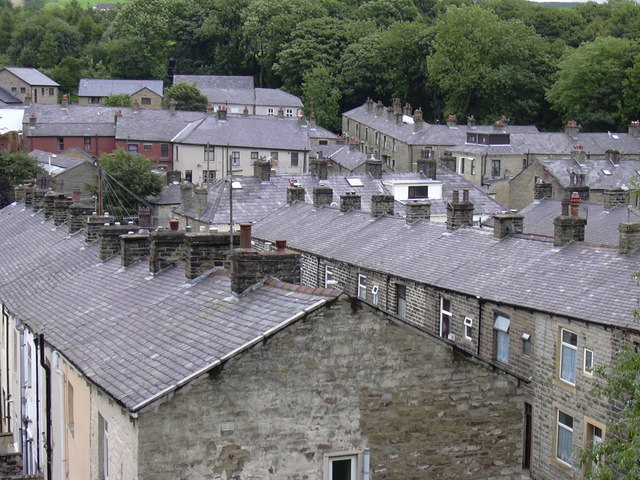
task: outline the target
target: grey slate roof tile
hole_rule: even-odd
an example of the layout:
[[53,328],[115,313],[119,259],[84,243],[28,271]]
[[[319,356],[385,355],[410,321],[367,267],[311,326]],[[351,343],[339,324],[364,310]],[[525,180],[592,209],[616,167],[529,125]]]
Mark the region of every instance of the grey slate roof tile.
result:
[[[572,159],[543,159],[539,161],[549,169],[552,175],[566,188],[570,186],[570,172],[585,174],[585,183],[592,189],[610,189],[619,187],[632,188],[631,178],[639,178],[640,166],[640,160],[628,159],[623,159],[618,164],[614,164],[610,161],[603,158],[591,158],[579,163]],[[640,148],[640,142],[636,147],[634,153],[637,153]],[[605,174],[603,170],[607,170],[610,174]]]
[[27,83],[33,86],[59,86],[59,84],[54,81],[50,78],[45,75],[38,70],[34,68],[12,67],[5,67],[8,71],[12,73]]
[[555,249],[550,242],[513,237],[497,240],[489,229],[467,228],[447,233],[443,225],[420,221],[408,227],[403,220],[392,217],[383,217],[371,222],[367,216],[358,212],[341,213],[331,208],[316,209],[304,204],[294,204],[283,207],[255,224],[251,232],[255,238],[271,241],[286,237],[289,247],[399,277],[492,300],[560,315],[566,315],[602,324],[610,324],[640,330],[633,317],[633,310],[638,307],[639,287],[633,276],[640,268],[640,250],[628,255],[620,255],[615,249],[591,246],[578,243]]
[[78,96],[90,96],[101,97],[116,94],[133,94],[144,88],[147,88],[160,96],[163,96],[163,82],[160,80],[146,80],[124,79],[90,79],[86,78],[79,81]]
[[44,333],[47,341],[60,351],[94,382],[127,407],[132,408],[249,342],[258,338],[268,330],[321,300],[330,300],[333,296],[282,290],[266,283],[231,302],[225,300],[231,295],[228,276],[216,272],[195,282],[187,282],[182,268],[172,266],[156,276],[150,276],[146,262],[139,262],[125,269],[120,268],[119,256],[102,263],[97,262],[97,246],[84,247],[82,235],[68,236],[65,226],[52,230],[52,221],[43,222],[42,213],[34,214],[18,203],[0,210],[0,222],[3,227],[0,236],[0,295],[7,308],[39,333]]

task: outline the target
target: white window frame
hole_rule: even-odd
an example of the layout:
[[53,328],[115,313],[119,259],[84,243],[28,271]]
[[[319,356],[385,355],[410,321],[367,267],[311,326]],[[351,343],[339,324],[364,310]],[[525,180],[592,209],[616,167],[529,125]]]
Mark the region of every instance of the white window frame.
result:
[[372,302],[373,305],[377,306],[379,302],[379,287],[376,285],[374,285],[371,290]]
[[367,448],[363,450],[338,452],[325,454],[323,460],[323,473],[322,480],[333,480],[332,463],[338,461],[351,460],[351,469],[350,480],[364,480],[370,478],[369,468],[370,460],[370,452]]
[[510,328],[510,318],[501,314],[497,314],[494,322],[495,340],[495,360],[504,364],[509,364],[510,342],[509,330]]
[[[560,380],[575,387],[577,364],[577,333],[561,327],[560,336],[559,369],[558,373]],[[568,352],[573,351],[573,364],[571,370],[573,374],[572,377],[568,377],[566,378],[563,376],[565,368],[565,352],[570,353]],[[569,342],[565,342],[565,333],[575,336],[575,345]]]
[[325,288],[330,288],[329,286],[329,282],[335,280],[333,274],[333,267],[329,265],[325,265]]
[[286,108],[285,111],[285,116],[288,117],[293,117],[293,109],[291,108]]
[[[406,297],[407,293],[406,284],[401,284],[396,284],[396,304],[397,314],[399,318],[405,318],[406,314],[407,299]],[[404,288],[404,296],[400,297],[399,292]]]
[[240,151],[232,151],[231,154],[231,163],[233,167],[237,167],[240,166]]
[[272,116],[274,116],[275,112],[275,109],[272,107],[268,107],[267,111],[267,115]]
[[366,300],[367,296],[367,287],[366,282],[367,280],[367,276],[363,274],[358,274],[358,287],[357,294],[358,298]]
[[452,332],[452,311],[444,309],[444,301],[447,300],[451,306],[451,299],[441,296],[440,301],[440,314],[439,335],[443,338],[443,321],[444,317],[448,317],[449,331],[449,336]]
[[[531,339],[531,335],[528,333],[523,333],[521,339],[522,337],[523,347],[522,352],[523,356],[528,357],[532,356],[531,355],[531,351],[533,347]],[[528,349],[529,351],[527,354],[527,349],[526,345],[528,345]]]
[[473,319],[465,316],[464,321],[464,335],[466,340],[472,340],[473,330]]
[[255,161],[259,160],[259,152],[255,151],[252,151],[250,154],[250,165],[253,166],[255,162]]
[[[555,449],[555,459],[565,465],[573,466],[573,434],[574,430],[573,425],[575,421],[575,417],[557,408],[556,411],[556,425],[555,438],[556,442]],[[560,453],[561,444],[560,440],[562,430],[566,434],[568,434],[571,441],[571,447],[568,452],[563,452],[565,458],[561,458]],[[560,417],[561,413],[571,419],[571,425],[561,422]]]
[[594,362],[594,357],[593,350],[589,349],[585,347],[583,350],[583,371],[584,375],[591,377],[593,376]]

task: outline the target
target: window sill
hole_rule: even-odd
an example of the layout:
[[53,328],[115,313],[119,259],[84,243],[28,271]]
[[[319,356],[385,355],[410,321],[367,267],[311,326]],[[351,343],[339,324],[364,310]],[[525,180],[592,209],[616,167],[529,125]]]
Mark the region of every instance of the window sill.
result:
[[553,381],[553,385],[565,391],[575,395],[577,391],[576,386],[568,383],[556,377]]
[[558,470],[562,472],[568,477],[573,478],[576,476],[576,472],[573,466],[567,464],[556,458],[551,458],[548,463],[554,467]]

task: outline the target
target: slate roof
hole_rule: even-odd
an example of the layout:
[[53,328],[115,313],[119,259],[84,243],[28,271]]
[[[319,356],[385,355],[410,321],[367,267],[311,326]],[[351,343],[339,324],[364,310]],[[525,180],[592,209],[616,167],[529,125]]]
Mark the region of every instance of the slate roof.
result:
[[65,355],[82,373],[127,408],[134,410],[183,383],[193,374],[205,371],[216,363],[261,340],[279,326],[287,325],[295,315],[312,310],[334,299],[337,291],[296,287],[270,281],[238,297],[231,295],[229,278],[223,270],[214,270],[194,281],[186,281],[182,267],[171,267],[155,276],[149,274],[148,264],[142,261],[121,269],[119,256],[102,263],[98,259],[96,246],[85,247],[82,235],[69,236],[66,227],[52,228],[52,220],[44,221],[41,213],[34,215],[21,204],[13,204],[0,210],[0,222],[3,226],[0,236],[0,298],[12,313],[38,333],[43,333],[46,341]]
[[309,128],[309,138],[330,139],[336,139],[337,135],[330,131],[324,128],[317,125],[311,125],[307,128]]
[[174,75],[173,83],[186,82],[194,85],[200,89],[204,88],[227,89],[249,89],[253,90],[254,86],[254,81],[252,76],[237,76],[215,75]]
[[[387,194],[391,193],[382,183],[394,180],[406,180],[423,181],[427,178],[421,173],[384,173],[382,180],[374,180],[369,173],[354,173],[336,172],[328,174],[327,179],[321,181],[314,175],[281,175],[271,176],[270,182],[261,182],[258,177],[238,177],[233,180],[241,184],[242,188],[233,190],[233,209],[234,223],[245,222],[255,222],[286,204],[287,192],[290,182],[294,181],[305,189],[305,202],[313,204],[313,188],[322,185],[333,188],[333,201],[339,206],[341,195],[348,191],[355,191],[361,195],[361,209],[369,215],[371,208],[371,196],[375,194]],[[443,199],[431,199],[431,215],[446,215],[446,205],[454,189],[461,190],[467,187],[470,191],[470,200],[475,204],[475,212],[487,215],[502,212],[504,208],[480,189],[446,168],[439,167],[437,176],[443,183]],[[215,225],[227,224],[229,220],[229,182],[220,181],[209,188],[206,208],[199,215],[196,211],[196,204],[186,208],[180,206],[175,212]],[[405,208],[401,202],[395,201],[394,215],[404,216]],[[346,178],[361,180],[363,187],[351,187]]]
[[347,170],[352,171],[361,166],[367,161],[367,154],[357,149],[350,149],[349,146],[343,145],[336,145],[334,146],[320,146],[314,147],[317,152],[322,152],[323,156],[340,165]]
[[338,209],[322,207],[318,209],[306,204],[285,205],[260,221],[252,229],[253,238],[271,241],[285,237],[289,247],[371,270],[493,301],[604,324],[608,324],[640,330],[638,323],[634,321],[633,312],[638,306],[640,288],[633,276],[638,270],[640,251],[621,256],[615,249],[576,244],[555,248],[551,242],[511,237],[500,240],[494,238],[491,229],[465,228],[448,233],[444,225],[421,221],[409,225],[397,217],[381,217],[374,220],[362,212],[341,213]]
[[170,142],[172,138],[180,132],[192,122],[200,120],[207,115],[202,112],[194,112],[177,110],[173,113],[166,109],[140,109],[138,110],[126,109],[118,119],[116,130],[116,139],[128,139],[144,141],[159,141]]
[[79,83],[78,96],[85,96],[104,97],[115,94],[133,94],[144,88],[147,88],[160,96],[163,96],[163,82],[160,80],[142,80],[120,79],[81,79]]
[[40,150],[34,150],[29,152],[29,156],[35,158],[37,162],[47,170],[50,161],[51,166],[60,170],[68,170],[88,162],[75,158],[69,157],[59,154],[54,154]]
[[[579,215],[587,220],[585,231],[585,242],[613,246],[619,246],[619,234],[618,227],[620,223],[631,223],[640,222],[640,211],[630,206],[622,206],[609,210],[605,210],[602,203],[588,202],[580,202]],[[523,233],[544,236],[552,239],[554,235],[554,220],[561,212],[561,200],[547,199],[537,200],[523,209],[518,213],[524,216],[524,229]],[[493,225],[493,221],[486,223]]]
[[[397,123],[395,117],[389,120],[385,109],[382,115],[377,116],[375,105],[372,111],[367,112],[364,104],[347,112],[343,113],[343,117],[355,120],[387,135],[402,141],[410,145],[457,145],[466,143],[466,133],[470,131],[477,132],[493,132],[493,125],[478,125],[473,128],[464,123],[453,127],[443,124],[430,124],[425,122],[421,130],[415,131],[412,117],[403,116],[403,123]],[[506,125],[503,131],[509,133],[538,133],[537,127],[530,125]]]
[[147,200],[151,203],[158,205],[179,205],[181,202],[181,189],[180,184],[176,183],[172,183],[164,187],[159,195],[147,197]]
[[6,71],[7,70],[22,80],[30,85],[35,86],[53,86],[51,87],[59,86],[59,84],[36,69],[32,68],[12,67],[5,67]]
[[218,120],[217,115],[207,116],[203,121],[199,121],[188,127],[172,140],[176,143],[203,145],[228,145],[232,147],[248,147],[281,150],[309,151],[308,128],[301,126],[297,118],[285,117],[251,115],[247,116],[228,113],[226,121]]
[[8,91],[1,87],[0,88],[0,105],[5,104],[5,105],[22,104],[22,100],[16,97]]
[[280,107],[278,106],[296,107],[301,108],[303,105],[299,97],[296,96],[279,89],[267,88],[255,88],[255,104],[261,106],[269,106]]
[[[570,172],[585,174],[585,183],[592,189],[610,189],[618,187],[632,188],[630,181],[633,177],[637,178],[640,174],[640,160],[624,159],[617,164],[613,164],[611,161],[603,159],[588,159],[581,163],[571,159],[541,159],[540,162],[549,169],[551,174],[559,181],[562,186],[566,188],[570,186]],[[610,175],[604,173],[605,169]]]

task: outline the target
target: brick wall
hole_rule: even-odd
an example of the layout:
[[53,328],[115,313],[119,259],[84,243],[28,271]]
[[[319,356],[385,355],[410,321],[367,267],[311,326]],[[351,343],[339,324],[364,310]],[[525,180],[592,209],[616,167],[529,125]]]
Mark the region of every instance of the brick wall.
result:
[[188,386],[142,410],[139,416],[139,477],[158,480],[179,478],[208,479],[248,478],[265,480],[322,479],[324,456],[335,452],[371,450],[371,479],[463,478],[474,479],[519,478],[521,433],[520,394],[513,382],[453,353],[449,349],[383,317],[362,304],[343,301],[298,322],[228,362],[222,367],[191,382]]

